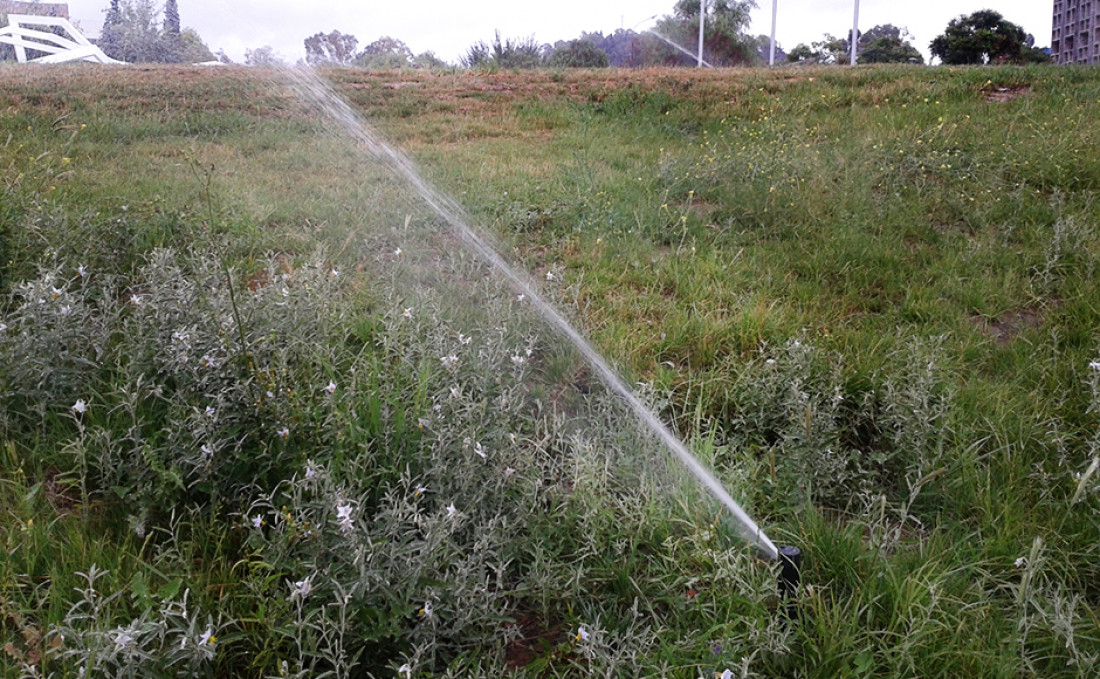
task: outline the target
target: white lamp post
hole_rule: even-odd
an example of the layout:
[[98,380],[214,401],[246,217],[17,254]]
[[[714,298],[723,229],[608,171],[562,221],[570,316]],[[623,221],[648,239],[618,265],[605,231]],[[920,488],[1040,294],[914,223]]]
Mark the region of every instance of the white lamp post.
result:
[[697,68],[703,68],[703,50],[704,34],[705,18],[706,0],[700,0],[700,14],[699,23],[698,46],[698,51]]
[[858,29],[859,11],[859,0],[855,0],[853,26],[851,34],[851,50],[850,65],[855,66],[857,58]]
[[778,0],[773,0],[772,25],[770,40],[770,48],[769,65],[774,67],[775,61],[775,53],[776,49],[775,45],[776,35],[776,30],[777,8]]

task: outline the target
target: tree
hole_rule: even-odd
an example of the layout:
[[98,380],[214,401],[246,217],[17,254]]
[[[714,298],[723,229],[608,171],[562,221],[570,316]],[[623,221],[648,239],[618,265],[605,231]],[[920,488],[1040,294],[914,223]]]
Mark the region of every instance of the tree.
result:
[[328,34],[318,33],[304,40],[307,62],[311,65],[333,65],[346,66],[351,64],[355,58],[358,41],[353,35],[343,34],[335,30]]
[[164,16],[163,31],[166,36],[177,36],[181,35],[180,19],[177,0],[166,0],[164,12]]
[[803,63],[830,64],[843,63],[850,51],[848,39],[835,37],[827,32],[820,41],[816,41],[807,46],[804,42],[797,45],[787,56],[788,62]]
[[911,37],[906,28],[899,28],[889,24],[875,26],[859,36],[858,63],[923,63],[923,55],[910,42]]
[[281,55],[271,46],[267,45],[254,49],[246,49],[244,55],[246,66],[263,67],[275,67],[284,65],[285,62]]
[[546,49],[535,41],[533,37],[501,40],[500,32],[496,30],[494,42],[490,45],[483,42],[476,43],[470,47],[462,60],[463,65],[470,68],[512,69],[535,68],[542,65]]
[[605,68],[609,66],[610,62],[608,54],[596,47],[595,43],[590,40],[582,39],[556,43],[547,61],[549,66],[557,68]]
[[871,42],[859,50],[857,60],[859,64],[876,63],[904,63],[923,64],[923,56],[914,46],[896,37],[882,37]]
[[950,21],[944,33],[936,37],[930,44],[931,53],[945,64],[984,64],[1000,62],[1019,62],[1024,60],[1027,36],[1022,27],[1004,19],[1000,13],[992,10],[981,10],[968,15],[960,16]]
[[[690,54],[697,44],[701,6],[706,8],[704,31],[704,59],[714,65],[744,65],[755,63],[757,48],[756,41],[745,33],[750,21],[750,10],[756,7],[756,0],[707,0],[705,5],[699,0],[677,0],[673,15],[665,17],[658,21],[656,31],[661,37],[678,45]],[[691,57],[682,51],[667,45],[661,50],[664,56],[662,62],[668,65],[689,65],[694,63]]]
[[105,14],[105,19],[98,45],[109,57],[118,50],[118,42],[122,18],[120,4],[119,0],[112,0]]
[[363,51],[356,56],[354,61],[355,65],[367,68],[404,68],[412,66],[413,54],[406,44],[399,40],[387,36],[383,36],[365,47]]
[[193,29],[180,30],[177,0],[169,0],[165,7],[163,22],[158,22],[158,13],[153,0],[112,0],[107,10],[99,44],[100,48],[110,57],[132,63],[150,62],[169,63],[187,63],[213,60],[213,54]]
[[[101,47],[107,55],[113,58],[132,63],[153,62],[161,61],[163,47],[155,10],[152,0],[121,0],[117,5],[118,10],[117,21],[105,26],[106,45]],[[116,3],[112,3],[112,8],[108,10],[109,16]]]
[[605,37],[601,32],[591,33],[583,33],[579,39],[592,42],[596,48],[607,54],[609,58],[609,65],[615,67],[636,67],[644,65],[642,58],[642,36],[632,30],[620,29]]
[[441,69],[449,67],[448,63],[436,56],[434,52],[427,51],[415,56],[412,62],[412,67],[420,69]]

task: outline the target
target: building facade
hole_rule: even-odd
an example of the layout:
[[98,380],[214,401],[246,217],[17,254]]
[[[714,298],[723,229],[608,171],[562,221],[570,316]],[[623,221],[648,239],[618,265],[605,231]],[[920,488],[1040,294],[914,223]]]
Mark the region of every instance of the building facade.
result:
[[1100,0],[1055,0],[1053,6],[1053,18],[1051,48],[1051,58],[1057,64],[1090,63],[1100,63]]

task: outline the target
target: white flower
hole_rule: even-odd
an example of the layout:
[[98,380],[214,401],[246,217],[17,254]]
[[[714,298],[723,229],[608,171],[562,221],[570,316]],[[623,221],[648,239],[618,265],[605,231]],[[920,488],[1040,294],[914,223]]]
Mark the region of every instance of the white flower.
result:
[[509,433],[508,435],[510,442],[514,444],[517,443],[517,437],[515,433]]
[[213,634],[212,628],[208,628],[200,637],[198,642],[201,647],[208,644],[212,645],[216,642],[216,638]]
[[399,247],[395,249],[394,254],[395,257],[399,257],[401,256],[403,252],[401,248]]
[[304,475],[306,480],[312,480],[316,475],[316,471],[311,465],[307,464]]
[[72,309],[71,305],[64,305],[59,309],[61,316],[66,316],[70,314]]
[[452,386],[449,388],[450,398],[459,398],[461,394],[460,389],[456,386]]
[[1016,568],[1022,568],[1026,567],[1027,563],[1026,557],[1019,557],[1014,562]]
[[272,390],[268,390],[265,393],[268,399],[275,399],[275,394]]
[[431,618],[433,614],[433,609],[430,601],[426,601],[423,606],[419,611],[419,616],[425,618]]
[[407,319],[411,319],[412,317],[412,313],[413,309],[411,308],[405,308],[403,312],[403,317]]
[[61,296],[64,292],[64,290],[51,285],[51,296],[55,299]]
[[419,496],[427,492],[427,488],[422,485],[418,485],[414,490],[414,497]]
[[215,407],[211,406],[207,406],[205,409],[205,415],[208,417],[214,417],[216,413]]
[[526,357],[518,355],[514,355],[510,358],[513,364],[518,367],[522,366],[526,361]]
[[213,455],[214,451],[213,447],[209,444],[204,444],[200,447],[200,451],[207,457],[211,457]]
[[714,675],[719,679],[733,679],[734,675],[731,670],[727,669],[720,674]]
[[289,430],[286,426],[278,429],[276,433],[280,438],[287,439],[289,436]]
[[71,408],[72,411],[77,414],[82,414],[86,412],[87,407],[86,402],[82,399],[78,399]]
[[477,442],[475,445],[475,452],[478,456],[482,458],[486,458],[486,454],[481,443]]
[[77,267],[77,272],[78,276],[82,278],[86,276],[87,275],[87,271],[84,265],[82,264]]
[[1089,368],[1095,371],[1100,371],[1100,361],[1093,361],[1089,363]]
[[342,532],[346,535],[350,534],[354,528],[354,524],[351,515],[353,508],[349,503],[338,504],[336,508],[337,519]]
[[457,514],[457,510],[453,502],[446,508],[448,518],[452,518]]
[[201,360],[202,365],[206,367],[212,368],[217,366],[217,359],[209,355],[204,355]]
[[441,357],[440,361],[444,367],[449,369],[453,368],[457,365],[459,358],[454,354],[446,356]]
[[461,333],[458,334],[459,341],[461,345],[469,345],[473,338],[469,336],[465,336]]
[[261,528],[264,522],[261,514],[256,516],[251,518],[251,520],[253,527],[258,529]]
[[129,299],[130,304],[136,306],[142,304],[142,300],[140,296],[134,293]]
[[524,294],[518,294],[517,297],[517,301],[523,303],[526,299],[526,295]]
[[125,630],[118,626],[113,640],[117,647],[125,649],[134,643],[134,638]]
[[399,674],[402,674],[410,678],[412,674],[412,668],[406,663],[401,666],[397,670]]
[[330,275],[334,278],[338,277],[340,274],[338,270],[334,268],[330,271]]
[[7,324],[5,323],[0,322],[0,332],[5,332],[8,328]]
[[291,600],[298,599],[304,599],[308,597],[313,589],[309,577],[304,579],[293,583],[293,587],[291,595]]
[[329,384],[323,389],[332,395],[336,390],[337,386],[334,381],[330,380]]
[[548,271],[545,276],[546,280],[548,281],[552,281],[556,278],[552,272]]
[[579,626],[575,639],[580,642],[585,642],[589,641],[590,637],[589,631],[588,633],[583,626]]
[[422,429],[430,424],[430,421],[426,418],[422,417],[418,419],[418,428]]
[[513,467],[506,467],[503,473],[505,478],[508,479],[512,477],[516,471]]
[[776,360],[772,358],[770,358],[765,361],[765,365],[772,366],[776,364]]

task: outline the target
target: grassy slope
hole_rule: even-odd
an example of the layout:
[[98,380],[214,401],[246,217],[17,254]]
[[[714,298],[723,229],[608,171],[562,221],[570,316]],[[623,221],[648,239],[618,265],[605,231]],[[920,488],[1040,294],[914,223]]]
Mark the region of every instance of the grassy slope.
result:
[[[627,371],[669,397],[666,415],[688,434],[712,434],[713,459],[782,538],[808,551],[807,621],[784,652],[769,648],[775,674],[939,676],[1077,675],[1097,646],[1097,492],[1070,506],[1075,480],[1096,453],[1093,377],[1100,296],[1094,276],[1100,245],[1093,194],[1100,181],[1100,140],[1092,123],[1100,106],[1100,77],[1088,69],[862,69],[502,74],[331,73],[339,89],[535,272],[563,271],[590,336]],[[46,252],[126,273],[152,245],[184,245],[207,216],[204,169],[213,164],[216,208],[235,262],[252,267],[272,251],[303,255],[314,243],[301,227],[356,218],[352,199],[380,200],[377,193],[336,180],[355,165],[298,119],[294,105],[239,71],[48,69],[0,69],[0,135],[5,185],[31,207],[4,221],[2,286],[30,278]],[[15,635],[18,616],[39,607],[15,574],[48,569],[47,607],[60,619],[77,570],[113,561],[116,583],[130,583],[145,556],[127,541],[125,526],[80,524],[35,497],[38,481],[65,470],[24,459],[37,445],[16,439],[5,446],[4,476],[6,540],[38,539],[34,560],[5,570],[5,632]],[[179,576],[198,583],[235,582],[230,559],[210,544],[209,570]],[[657,644],[644,664],[685,663],[676,647]],[[671,617],[679,644],[698,621]],[[704,648],[731,631],[719,628],[698,641]],[[1066,619],[1077,630],[1072,654],[1064,632]],[[1036,571],[1013,563],[1030,554]],[[715,594],[711,612],[729,610]],[[321,235],[339,248],[342,233]]]

